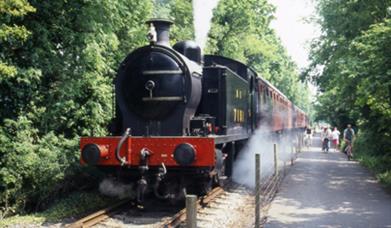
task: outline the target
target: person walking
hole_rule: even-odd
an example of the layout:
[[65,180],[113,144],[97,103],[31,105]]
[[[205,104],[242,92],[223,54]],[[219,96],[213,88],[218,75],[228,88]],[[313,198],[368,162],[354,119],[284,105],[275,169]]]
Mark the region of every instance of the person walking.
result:
[[324,127],[324,128],[321,134],[322,144],[322,151],[324,152],[328,152],[330,147],[331,131],[328,127]]
[[310,147],[312,144],[312,129],[310,127],[306,126],[304,139],[304,143],[306,147]]
[[328,145],[328,149],[332,148],[331,147],[332,134],[331,127],[327,127],[327,131]]
[[339,139],[340,133],[337,128],[338,127],[334,127],[334,129],[331,134],[332,136],[332,142],[334,146],[334,150],[337,151],[338,149],[339,143]]

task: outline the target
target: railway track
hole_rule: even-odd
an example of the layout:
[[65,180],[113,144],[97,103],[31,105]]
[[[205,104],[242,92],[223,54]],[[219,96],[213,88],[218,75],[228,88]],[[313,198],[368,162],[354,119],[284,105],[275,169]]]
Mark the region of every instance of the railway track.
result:
[[[68,226],[66,227],[73,228],[84,228],[91,227],[98,224],[111,217],[115,214],[127,207],[131,205],[136,206],[131,199],[125,199],[111,206],[93,213],[76,221]],[[177,213],[169,219],[162,221],[162,227],[177,227],[186,220],[186,209],[182,209]],[[215,188],[205,196],[199,198],[197,202],[197,208],[203,207],[207,205],[217,197],[224,193],[224,189],[220,187]]]
[[85,228],[93,226],[108,218],[113,214],[127,206],[132,205],[133,201],[129,199],[125,199],[120,201],[109,207],[100,210],[80,219],[66,227],[71,228]]
[[[159,211],[165,211],[170,206],[166,204],[158,205],[152,204],[156,206],[153,210],[140,211],[132,200],[128,199],[119,202],[114,205],[98,211],[83,218],[69,225],[70,228],[91,227],[97,225],[100,227],[111,227],[113,223],[120,226],[124,218],[132,223],[139,224],[149,224],[153,227],[168,227],[166,228],[180,227],[185,223],[186,217],[186,209],[175,208],[171,208],[171,212],[160,215]],[[242,196],[243,192],[235,193],[235,189],[241,189],[243,186],[231,183],[226,191],[220,187],[215,188],[206,195],[197,199],[197,210],[202,221],[206,214],[211,213],[207,210],[221,211],[220,207],[225,207],[225,202],[233,201],[239,197],[231,194],[238,194]],[[278,186],[281,181],[283,175],[282,173],[277,176],[273,175],[266,179],[261,187],[260,192],[262,196],[262,209],[266,212],[270,203],[278,188]],[[253,204],[253,193],[248,193],[247,202],[243,205],[248,205]],[[145,222],[146,217],[154,217],[155,219]],[[251,217],[246,219],[251,222],[252,218]],[[244,193],[245,196],[247,191],[251,191],[247,189]],[[252,215],[253,209],[249,209]],[[263,217],[262,221],[263,223],[266,217]],[[118,215],[125,212],[122,216]]]

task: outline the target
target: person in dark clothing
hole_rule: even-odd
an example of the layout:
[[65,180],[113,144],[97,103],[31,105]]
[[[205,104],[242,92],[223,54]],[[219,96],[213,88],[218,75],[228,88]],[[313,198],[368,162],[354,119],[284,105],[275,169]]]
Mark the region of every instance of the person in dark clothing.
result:
[[352,143],[354,139],[355,135],[354,129],[351,126],[351,124],[348,124],[346,129],[344,130],[343,135],[345,143],[346,143],[346,148],[345,146],[344,152],[348,151],[346,150],[348,149],[350,153],[350,156],[352,156]]

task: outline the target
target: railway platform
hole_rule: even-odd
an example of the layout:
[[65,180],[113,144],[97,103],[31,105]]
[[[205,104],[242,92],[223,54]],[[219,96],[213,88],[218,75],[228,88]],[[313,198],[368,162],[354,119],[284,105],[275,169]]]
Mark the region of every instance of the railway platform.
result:
[[[321,152],[320,147],[313,147],[299,154],[296,163],[290,170],[281,185],[280,190],[271,204],[265,227],[269,228],[280,227],[391,227],[391,196],[385,192],[385,191],[376,180],[371,173],[361,166],[355,161],[347,161],[345,154],[338,152],[333,152],[325,153]],[[320,139],[316,137],[314,140],[314,145],[320,145]]]

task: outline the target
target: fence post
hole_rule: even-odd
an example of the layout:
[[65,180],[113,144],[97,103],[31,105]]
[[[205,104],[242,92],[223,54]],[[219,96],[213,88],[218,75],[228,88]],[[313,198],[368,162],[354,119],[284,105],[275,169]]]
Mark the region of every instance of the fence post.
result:
[[294,147],[292,144],[291,151],[291,157],[290,155],[291,159],[291,166],[293,166],[294,158],[293,159],[294,153]]
[[299,134],[298,137],[298,150],[296,150],[300,153],[301,152],[302,140],[301,134]]
[[277,145],[275,142],[274,147],[274,172],[275,176],[278,176],[278,164],[277,149]]
[[196,228],[197,226],[197,211],[196,206],[197,196],[193,195],[186,195],[186,227],[189,228]]
[[261,175],[260,154],[255,154],[255,168],[256,166],[255,173],[256,171],[255,176],[255,228],[259,228],[260,226],[260,216],[261,218],[260,211],[261,206],[260,197],[260,185]]

